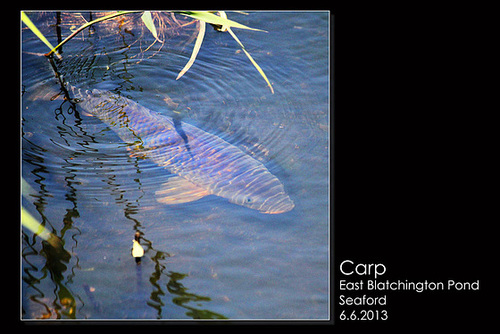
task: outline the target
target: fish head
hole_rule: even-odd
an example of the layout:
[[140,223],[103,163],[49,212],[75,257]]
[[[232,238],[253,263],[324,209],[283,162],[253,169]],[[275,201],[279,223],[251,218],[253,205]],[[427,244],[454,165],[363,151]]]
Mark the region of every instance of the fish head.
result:
[[272,197],[267,198],[258,196],[257,197],[251,196],[246,197],[242,200],[245,201],[241,205],[257,210],[262,213],[271,214],[278,214],[282,213],[287,212],[293,209],[295,205],[288,195],[283,192],[274,194]]
[[73,99],[72,101],[76,103],[78,107],[91,116],[95,116],[105,122],[109,119],[113,119],[113,114],[117,114],[127,105],[126,101],[119,96],[110,92],[98,89],[87,90],[78,88],[70,85],[69,88],[73,94]]

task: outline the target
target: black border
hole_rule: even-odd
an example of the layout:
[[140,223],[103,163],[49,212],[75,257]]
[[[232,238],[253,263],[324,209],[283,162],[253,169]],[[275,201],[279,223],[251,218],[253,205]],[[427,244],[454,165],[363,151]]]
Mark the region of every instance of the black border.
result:
[[[22,322],[23,325],[81,324],[212,325],[335,325],[335,329],[354,326],[403,325],[407,327],[438,325],[455,327],[469,325],[480,327],[492,320],[488,295],[493,285],[487,280],[486,271],[492,265],[493,241],[488,240],[490,226],[495,224],[485,211],[495,203],[483,189],[492,183],[486,167],[491,162],[487,159],[497,151],[488,149],[488,143],[492,138],[488,131],[488,113],[495,113],[486,98],[494,93],[486,79],[492,71],[487,58],[488,48],[496,39],[489,39],[488,31],[493,31],[492,21],[486,14],[494,9],[454,4],[438,6],[434,3],[384,4],[355,3],[345,7],[335,5],[330,9],[331,163],[331,321],[226,321],[222,322],[132,321],[123,323],[118,321]],[[382,263],[389,269],[384,279],[438,280],[455,279],[463,281],[481,279],[481,291],[468,293],[430,294],[388,293],[390,318],[387,322],[341,322],[337,318],[339,263],[346,259],[362,263]],[[18,12],[8,12],[14,19],[11,26],[18,27]],[[14,308],[12,319],[18,319],[18,308]]]
[[[474,281],[480,279],[480,291],[429,293],[387,292],[389,318],[387,322],[366,322],[362,325],[410,325],[483,326],[489,321],[488,290],[492,288],[487,281],[488,258],[492,253],[492,244],[487,240],[490,221],[485,210],[491,202],[490,194],[484,191],[491,181],[486,172],[488,154],[484,111],[491,110],[485,98],[491,90],[485,81],[491,65],[484,56],[489,39],[486,35],[490,22],[483,9],[451,5],[393,4],[376,4],[348,11],[339,10],[335,21],[334,130],[334,246],[334,310],[338,310],[338,281],[344,277],[339,270],[339,264],[347,258],[357,263],[382,263],[388,268],[383,280]],[[345,327],[360,323],[339,321],[335,311],[335,325]]]

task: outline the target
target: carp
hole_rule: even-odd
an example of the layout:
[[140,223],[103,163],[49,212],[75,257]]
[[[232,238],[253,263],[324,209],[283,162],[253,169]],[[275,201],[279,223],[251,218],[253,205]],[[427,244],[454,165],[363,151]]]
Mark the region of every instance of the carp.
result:
[[99,89],[85,90],[67,84],[68,90],[73,92],[73,101],[87,113],[98,118],[107,125],[125,142],[132,148],[133,154],[150,159],[156,164],[169,170],[174,175],[155,192],[157,202],[168,204],[176,204],[194,201],[208,195],[214,195],[226,198],[229,202],[269,214],[277,214],[287,212],[294,208],[294,203],[287,194],[282,183],[259,161],[250,156],[237,147],[217,136],[174,118],[159,114],[127,98],[111,92]]

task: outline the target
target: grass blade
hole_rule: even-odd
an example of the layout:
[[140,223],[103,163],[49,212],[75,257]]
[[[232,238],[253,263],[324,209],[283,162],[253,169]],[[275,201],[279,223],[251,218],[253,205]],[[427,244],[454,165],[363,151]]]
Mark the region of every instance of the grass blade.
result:
[[182,70],[181,70],[176,79],[177,80],[180,78],[187,72],[194,62],[199,51],[205,34],[206,27],[206,23],[203,21],[199,21],[200,23],[200,29],[194,46],[192,54],[188,62]]
[[257,31],[261,31],[266,32],[266,31],[259,29],[252,28],[228,19],[227,18],[223,18],[214,14],[210,13],[206,11],[180,11],[179,13],[192,18],[206,22],[212,24],[224,26]]
[[57,247],[61,244],[58,238],[50,232],[33,217],[23,206],[21,209],[21,219],[22,225],[31,231],[50,243],[53,247]]
[[[24,11],[21,11],[21,17],[22,21],[36,36],[52,50],[54,48],[52,45],[38,29],[32,22],[27,15],[26,15]],[[60,58],[62,57],[56,52],[56,55]]]
[[150,31],[155,38],[155,39],[161,43],[163,42],[158,39],[156,28],[152,19],[151,12],[149,11],[145,11],[141,17],[141,18],[145,25]]
[[274,94],[274,90],[263,70],[261,68],[246,50],[244,46],[231,29],[231,28],[226,29],[237,42],[239,44],[246,55],[264,79],[268,85],[270,89],[272,94]]

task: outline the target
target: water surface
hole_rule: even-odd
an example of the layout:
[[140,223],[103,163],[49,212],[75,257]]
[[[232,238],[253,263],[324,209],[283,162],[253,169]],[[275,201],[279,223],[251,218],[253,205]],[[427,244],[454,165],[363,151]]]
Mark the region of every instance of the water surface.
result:
[[[150,161],[129,155],[127,147],[110,128],[95,117],[86,116],[68,102],[54,97],[60,89],[47,58],[39,55],[48,49],[23,25],[22,38],[22,176],[32,189],[23,195],[22,206],[63,241],[62,249],[55,249],[27,230],[22,233],[22,318],[101,319],[327,319],[329,315],[329,126],[328,54],[329,50],[329,12],[251,12],[247,15],[229,13],[229,17],[248,26],[264,29],[267,33],[234,29],[235,33],[265,72],[273,85],[274,95],[229,34],[217,32],[209,26],[198,57],[191,69],[180,80],[174,80],[190,56],[197,25],[191,24],[163,36],[164,45],[156,41],[140,23],[140,14],[113,26],[97,25],[63,46],[62,59],[55,64],[65,80],[80,87],[112,90],[166,116],[180,115],[183,121],[221,137],[263,163],[284,185],[296,207],[288,213],[268,215],[233,204],[220,197],[208,196],[194,202],[175,205],[162,205],[155,201],[155,191],[171,174]],[[64,39],[79,24],[78,17],[61,15],[62,23],[57,25],[56,13],[27,13],[52,44],[57,44],[58,28]],[[146,254],[138,267],[130,253],[135,231],[140,231]],[[87,21],[91,18],[89,13],[81,13]],[[179,17],[180,24],[190,21]]]

